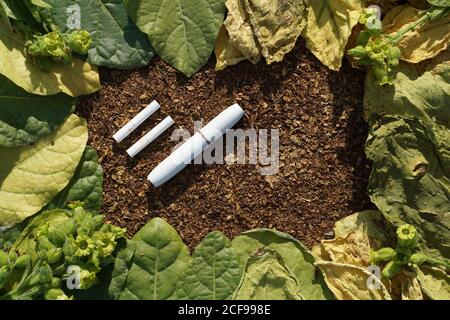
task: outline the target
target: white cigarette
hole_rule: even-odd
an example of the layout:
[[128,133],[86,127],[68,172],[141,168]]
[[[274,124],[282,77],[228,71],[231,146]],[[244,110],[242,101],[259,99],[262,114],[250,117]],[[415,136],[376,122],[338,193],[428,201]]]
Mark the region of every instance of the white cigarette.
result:
[[173,119],[169,116],[168,116],[154,128],[143,137],[131,147],[127,150],[128,155],[133,158],[161,135],[174,124],[174,123]]
[[160,106],[158,102],[154,101],[150,104],[138,114],[129,122],[115,134],[114,134],[113,138],[119,143],[122,141],[127,137],[138,127],[153,114],[158,110],[159,110]]

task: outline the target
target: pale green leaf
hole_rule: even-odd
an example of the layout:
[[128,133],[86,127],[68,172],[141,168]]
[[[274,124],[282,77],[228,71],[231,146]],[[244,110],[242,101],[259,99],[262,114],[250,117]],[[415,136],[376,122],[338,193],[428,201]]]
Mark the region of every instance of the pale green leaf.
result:
[[177,291],[177,299],[202,300],[223,300],[231,298],[232,295],[239,283],[241,272],[238,259],[231,247],[231,242],[220,232],[216,231],[208,234],[194,251],[191,262],[180,281]]
[[234,300],[302,300],[296,278],[286,266],[282,258],[277,252],[270,250],[264,250],[249,258],[245,266],[243,276],[234,296]]
[[61,94],[53,96],[39,96],[30,94],[10,81],[6,78],[0,75],[0,146],[9,147],[16,147],[30,144],[41,138],[50,134],[60,125],[64,122],[67,118],[75,109],[75,100],[67,95]]
[[88,136],[86,121],[72,114],[52,135],[41,139],[31,146],[16,148],[0,148],[0,227],[11,226],[38,212],[56,196],[60,191],[66,187],[73,175],[84,151]]
[[169,64],[189,77],[206,64],[214,48],[219,29],[223,22],[225,13],[225,7],[224,0],[124,0],[128,12],[141,30],[148,35],[157,54]]
[[450,276],[444,271],[440,269],[433,267],[415,267],[415,272],[416,270],[418,280],[422,290],[428,298],[435,300],[450,300]]
[[332,295],[325,285],[321,276],[317,271],[314,265],[315,259],[308,249],[296,239],[284,233],[273,230],[265,229],[258,229],[242,233],[232,241],[232,246],[236,253],[240,259],[241,266],[245,265],[247,259],[261,249],[266,248],[277,252],[283,259],[287,267],[295,276],[300,289],[300,293],[304,299],[310,300],[331,299]]
[[444,7],[450,7],[450,0],[427,0],[429,3],[435,6]]
[[[261,60],[261,49],[255,36],[254,35],[252,26],[245,5],[244,0],[226,0],[227,14],[223,27],[226,31],[224,30],[223,35],[228,35],[228,37],[222,36],[222,39],[218,39],[218,43],[216,45],[216,51],[219,44],[225,52],[230,51],[232,52],[231,57],[239,56],[238,52],[242,53],[239,55],[255,64]],[[228,66],[238,62],[234,59],[229,61]]]
[[163,300],[171,298],[175,292],[178,278],[183,272],[189,264],[190,260],[189,251],[182,241],[175,229],[162,219],[158,218],[154,218],[141,229],[127,245],[126,248],[120,251],[117,256],[114,269],[113,276],[109,289],[110,294],[115,299],[122,299]]

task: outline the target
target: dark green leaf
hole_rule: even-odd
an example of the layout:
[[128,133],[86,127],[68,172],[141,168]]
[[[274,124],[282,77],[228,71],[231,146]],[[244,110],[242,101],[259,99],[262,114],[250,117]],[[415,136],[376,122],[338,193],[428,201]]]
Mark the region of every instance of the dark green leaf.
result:
[[17,147],[30,144],[43,137],[51,134],[57,127],[61,125],[74,110],[75,106],[75,100],[64,94],[60,94],[52,96],[39,96],[30,94],[7,79],[7,78],[0,75],[0,146],[9,147]]
[[83,207],[88,210],[100,211],[102,202],[103,180],[103,171],[101,166],[98,162],[98,157],[95,150],[89,146],[87,146],[73,177],[68,186],[55,197],[47,207],[46,209],[49,210],[57,208],[65,208],[71,202],[78,201],[83,202]]
[[79,0],[75,1],[65,0],[50,0],[49,2],[53,7],[51,11],[53,19],[62,31],[67,31],[67,22],[69,18],[67,11],[69,6],[78,4],[80,8],[80,27],[90,32],[94,45],[89,51],[89,62],[101,66],[118,69],[128,69],[145,66],[149,63],[154,54],[151,46],[146,35],[140,32],[128,15],[123,5],[122,0]]
[[215,231],[206,236],[195,250],[192,256],[192,260],[184,275],[180,280],[177,295],[177,299],[202,300],[221,300],[230,299],[240,281],[241,275],[241,269],[238,258],[231,247],[231,242],[221,232]]
[[122,299],[163,300],[171,298],[175,292],[177,282],[179,277],[187,267],[190,261],[189,251],[182,241],[175,229],[166,222],[159,218],[155,218],[145,225],[135,236],[132,241],[128,241],[127,246],[119,252],[116,258],[112,281],[109,290],[111,296],[115,299]]
[[190,77],[206,64],[214,48],[219,29],[223,22],[225,13],[225,7],[224,0],[143,0],[139,1],[125,0],[127,11],[136,23],[140,30],[147,34],[158,55],[168,63]]

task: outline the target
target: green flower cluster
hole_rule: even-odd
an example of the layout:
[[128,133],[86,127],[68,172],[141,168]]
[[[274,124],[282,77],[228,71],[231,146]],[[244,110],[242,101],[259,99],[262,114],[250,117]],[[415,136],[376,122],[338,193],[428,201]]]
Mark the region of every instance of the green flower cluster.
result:
[[29,253],[18,256],[12,249],[8,254],[0,250],[0,299],[29,299],[43,297],[47,299],[69,299],[64,284],[73,277],[78,283],[76,289],[87,289],[96,283],[96,275],[104,267],[113,261],[113,252],[116,248],[117,240],[124,237],[125,230],[105,223],[102,215],[93,215],[80,207],[76,207],[69,218],[56,225],[45,224],[36,231],[35,243]]
[[366,8],[360,19],[360,23],[365,25],[365,30],[360,33],[357,40],[356,47],[348,51],[348,54],[356,59],[357,63],[361,66],[368,67],[372,67],[376,78],[380,85],[389,84],[393,84],[400,60],[401,52],[399,48],[389,35],[381,35],[381,23],[376,14],[376,10],[371,8]]
[[385,278],[391,278],[400,271],[402,267],[408,265],[410,266],[415,265],[419,266],[425,263],[433,266],[442,267],[448,269],[450,265],[449,261],[432,258],[418,251],[418,238],[417,231],[413,225],[406,224],[399,227],[396,232],[397,236],[397,248],[386,247],[371,253],[371,259],[373,264],[377,264],[381,262],[387,262],[382,271],[382,276]]
[[34,64],[38,66],[43,71],[48,71],[53,63],[62,63],[69,64],[73,59],[73,54],[86,55],[92,44],[92,39],[89,33],[84,30],[75,30],[68,34],[63,34],[58,31],[53,31],[43,35],[34,35],[32,40],[27,41],[25,46],[27,55],[30,57]]
[[377,11],[372,8],[365,8],[360,18],[359,22],[365,26],[365,30],[360,33],[356,42],[356,47],[347,51],[350,56],[354,57],[360,66],[372,68],[375,76],[379,84],[383,85],[387,84],[392,85],[395,79],[401,56],[401,51],[398,45],[404,35],[410,31],[421,28],[428,23],[444,17],[450,13],[450,8],[433,6],[420,18],[402,29],[393,35],[382,34],[382,24],[377,15]]

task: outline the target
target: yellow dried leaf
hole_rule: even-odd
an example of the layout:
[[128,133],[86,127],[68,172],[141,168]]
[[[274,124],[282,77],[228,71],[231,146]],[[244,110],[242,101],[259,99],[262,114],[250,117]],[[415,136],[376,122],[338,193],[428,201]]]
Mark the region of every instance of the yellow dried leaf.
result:
[[260,61],[261,57],[261,50],[254,36],[247,11],[245,10],[244,0],[226,0],[226,6],[228,10],[228,14],[226,20],[224,21],[224,25],[228,33],[230,39],[230,43],[245,57],[254,64]]
[[246,59],[246,58],[233,44],[230,40],[230,38],[224,26],[222,26],[219,32],[216,42],[215,50],[216,60],[216,72],[225,69],[226,67],[234,65]]
[[[429,23],[418,29],[408,32],[399,43],[402,54],[401,59],[411,63],[417,63],[435,57],[440,53],[447,49],[450,42],[450,14],[432,23]],[[395,8],[388,12],[383,21],[383,33],[390,34],[394,34],[418,20],[425,12],[417,9],[408,5],[404,5]]]
[[24,54],[24,47],[25,41],[19,34],[6,27],[4,22],[0,20],[0,73],[28,92],[39,95],[51,95],[63,92],[71,96],[87,95],[95,92],[101,88],[97,67],[76,58],[70,65],[60,64],[54,64],[49,72],[43,72],[29,61]]
[[309,50],[325,65],[331,69],[338,71],[342,65],[342,61],[347,43],[353,28],[358,22],[359,18],[362,13],[363,7],[361,0],[314,0],[310,2],[308,9],[308,26],[305,33],[306,45]]
[[401,282],[401,292],[402,300],[423,300],[423,296],[419,282],[415,273],[403,271],[401,271],[399,275],[399,279]]
[[293,49],[298,38],[306,25],[306,20],[304,19],[305,7],[303,1],[297,0],[245,0],[245,7],[249,15],[254,34],[262,48],[262,53],[268,64],[275,62],[283,61],[284,55]]
[[383,224],[383,218],[380,212],[371,210],[356,213],[337,222],[334,229],[335,233],[335,238],[331,240],[326,240],[322,241],[322,249],[326,254],[321,253],[321,256],[327,256],[332,262],[351,264],[366,267],[370,265],[370,255],[371,251],[380,249],[386,241],[381,228]]
[[321,271],[329,288],[338,300],[393,300],[383,283],[365,268],[349,264],[334,263],[334,262],[319,261],[315,264]]

